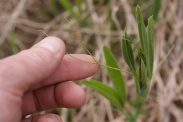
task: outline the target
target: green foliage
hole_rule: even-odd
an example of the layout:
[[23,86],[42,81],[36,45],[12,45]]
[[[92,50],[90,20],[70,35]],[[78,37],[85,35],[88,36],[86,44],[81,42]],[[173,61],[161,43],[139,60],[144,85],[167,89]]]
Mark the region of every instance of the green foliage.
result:
[[148,38],[149,52],[148,58],[149,62],[148,60],[149,66],[149,70],[150,74],[149,78],[151,78],[152,77],[153,69],[154,53],[154,21],[152,16],[148,19],[147,34]]
[[158,17],[162,2],[162,0],[132,0],[132,5],[134,6],[138,5],[142,6],[140,5],[145,6],[149,6],[145,8],[143,12],[148,16],[154,15],[153,16],[153,17],[155,21],[156,22],[157,22],[159,18]]
[[[152,78],[153,71],[154,53],[154,38],[153,21],[153,17],[151,16],[148,20],[148,26],[146,27],[143,20],[141,11],[139,6],[137,6],[136,9],[136,15],[140,40],[140,44],[136,44],[138,49],[138,62],[139,62],[138,66],[135,66],[134,51],[131,45],[131,43],[136,42],[127,35],[126,30],[122,39],[122,50],[125,62],[127,63],[131,71],[135,81],[136,95],[135,101],[131,99],[127,100],[126,99],[126,93],[125,82],[122,73],[118,64],[114,56],[111,51],[108,47],[104,47],[103,50],[106,63],[106,66],[104,65],[107,69],[108,75],[113,84],[113,88],[110,87],[98,81],[90,80],[92,81],[83,81],[82,83],[90,87],[102,95],[110,101],[120,110],[125,114],[127,119],[131,122],[136,122],[139,115],[142,114],[143,108],[143,106],[146,100],[149,91],[151,78]],[[125,103],[129,101],[132,101],[128,103],[130,103],[134,109],[134,111],[130,111],[124,107]]]
[[125,82],[120,70],[111,69],[110,67],[111,67],[119,69],[119,67],[115,58],[111,51],[108,47],[104,47],[103,50],[105,58],[106,64],[108,66],[107,69],[109,77],[111,80],[114,86],[114,88],[120,97],[122,103],[124,104],[126,99],[125,84]]
[[115,90],[108,86],[98,81],[92,80],[89,81],[85,80],[83,81],[82,82],[82,83],[90,87],[94,90],[101,94],[102,95],[106,98],[114,105],[118,108],[122,110],[123,106],[123,103],[120,102],[120,98],[118,94]]
[[123,41],[122,46],[122,47],[124,58],[132,72],[133,72],[134,75],[136,75],[136,71],[134,57],[133,51],[129,40],[130,40],[129,36],[127,34],[125,30],[125,33],[122,39],[122,43]]
[[[153,35],[153,30],[150,29],[153,29],[153,19],[151,16],[150,19],[148,21],[148,33],[145,26],[145,25],[143,21],[143,19],[140,8],[138,5],[136,8],[136,15],[138,27],[139,36],[140,38],[140,42],[142,47],[143,53],[144,51],[145,58],[144,62],[146,62],[147,70],[147,74],[150,79],[152,77],[153,65],[153,60],[152,60],[154,56],[153,53],[153,48],[154,44],[152,43],[155,42],[151,40],[153,39],[152,35],[153,37],[152,33]],[[151,37],[152,39],[150,39]],[[149,34],[151,35],[148,35]]]

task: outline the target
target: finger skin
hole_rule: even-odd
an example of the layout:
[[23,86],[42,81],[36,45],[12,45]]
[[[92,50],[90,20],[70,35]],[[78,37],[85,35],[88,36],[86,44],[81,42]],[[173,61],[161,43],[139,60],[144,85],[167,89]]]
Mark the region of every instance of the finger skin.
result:
[[[68,55],[65,55],[62,60],[59,66],[58,66],[56,71],[48,78],[44,81],[41,82],[32,88],[30,90],[35,89],[43,87],[54,84],[59,82],[68,81],[78,80],[86,78],[93,75],[97,72],[99,67],[97,63],[96,65],[95,62],[91,56],[83,54],[72,54],[72,56],[76,57],[74,58]],[[77,60],[78,59],[80,59],[80,60]],[[86,62],[81,62],[84,61]],[[86,63],[89,62],[91,63]]]
[[60,107],[71,108],[77,108],[82,106],[85,102],[86,98],[84,90],[78,85],[73,82],[63,82],[61,83],[47,87],[41,89],[35,90],[31,92],[26,93],[26,94],[23,99],[23,115],[25,115],[33,113],[44,110],[56,108]]
[[53,114],[47,114],[43,115],[40,115],[31,117],[22,121],[23,122],[62,122],[61,118],[60,117],[60,116]]
[[[63,42],[59,39],[55,37],[47,37],[37,44],[30,49],[20,52],[20,53],[1,60],[0,61],[0,108],[1,112],[0,117],[0,122],[20,122],[22,113],[21,104],[22,106],[22,99],[23,95],[32,85],[42,81],[52,74],[56,69],[60,63],[62,58],[65,53],[65,46]],[[51,47],[54,46],[55,50]],[[54,62],[50,63],[50,62],[54,60]]]
[[9,90],[7,89],[11,88],[11,90],[18,90],[22,92],[22,93],[27,90],[33,85],[45,79],[49,76],[56,70],[62,59],[65,53],[65,46],[63,42],[59,39],[55,37],[48,37],[44,39],[41,43],[49,42],[50,40],[53,44],[61,46],[60,47],[62,51],[57,51],[57,53],[51,51],[41,46],[40,45],[39,43],[31,48],[32,49],[25,50],[16,55],[0,60],[0,84],[4,85],[0,85],[0,89]]

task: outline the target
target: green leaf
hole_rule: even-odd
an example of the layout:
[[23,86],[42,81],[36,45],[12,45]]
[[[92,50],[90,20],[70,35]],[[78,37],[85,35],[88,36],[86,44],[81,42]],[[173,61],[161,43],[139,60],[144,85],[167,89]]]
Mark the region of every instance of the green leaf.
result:
[[145,26],[142,15],[140,8],[140,6],[137,6],[136,9],[136,15],[138,27],[139,37],[140,37],[140,41],[142,45],[142,49],[145,51],[146,48],[145,48],[147,44],[146,45],[147,38],[147,34]]
[[115,68],[120,69],[116,60],[110,49],[108,47],[104,47],[103,50],[105,58],[106,64],[108,66],[107,69],[109,77],[111,80],[115,89],[120,97],[121,101],[123,104],[123,106],[126,100],[126,96],[125,83],[124,79],[120,70],[116,70],[108,67],[112,67]]
[[[137,6],[136,9],[136,15],[138,26],[140,41],[142,48],[143,51],[145,55],[145,59],[147,70],[147,75],[150,79],[152,75],[152,63],[151,65],[152,53],[151,46],[152,42],[149,41],[151,40],[149,40],[145,25],[143,20],[141,11],[139,6]],[[152,29],[151,25],[149,28]],[[150,20],[152,21],[151,18]]]
[[143,72],[146,72],[147,75],[147,70],[145,66],[146,65],[144,53],[142,49],[141,44],[138,48],[138,55],[139,67],[136,71],[137,73],[136,72],[137,76],[135,80],[135,83],[137,96],[140,96],[141,94],[141,90],[143,86],[142,79],[141,81],[142,71],[142,66],[141,68],[142,64],[141,65],[142,61],[144,65],[143,64],[144,68]]
[[85,80],[84,81],[83,79],[82,84],[84,84],[89,87],[96,91],[106,98],[114,105],[118,108],[122,110],[123,106],[123,104],[121,104],[120,99],[116,91],[110,87],[98,81],[94,80],[89,80],[91,81]]
[[136,94],[139,95],[140,95],[140,82],[139,78],[140,80],[139,75],[139,67],[136,71],[137,76],[135,78],[135,82]]
[[[148,46],[147,41],[148,39],[145,25],[143,20],[141,11],[139,6],[137,6],[136,9],[136,15],[138,27],[139,37],[140,37],[140,41],[142,48],[143,52],[147,53],[148,49],[147,44]],[[145,55],[146,57],[146,54]]]
[[138,60],[140,61],[142,59],[146,67],[146,63],[144,51],[143,51],[141,46],[139,46],[138,49]]
[[153,16],[151,16],[148,20],[147,33],[148,33],[149,47],[149,55],[147,59],[150,61],[148,61],[149,63],[149,78],[151,78],[153,73],[153,69],[154,57],[154,23]]
[[136,75],[136,71],[134,57],[133,51],[131,45],[129,41],[130,40],[126,32],[126,30],[122,40],[122,47],[124,58],[126,62],[133,73],[135,77]]
[[140,90],[141,90],[148,86],[148,81],[146,68],[144,63],[142,59],[140,60],[139,73],[140,86]]
[[147,97],[148,92],[149,88],[149,84],[150,82],[147,76],[147,71],[145,70],[147,70],[144,63],[142,59],[140,59],[139,72],[139,79],[140,91],[139,95],[138,93],[136,97],[137,101],[138,102],[136,102],[138,107],[141,107],[144,103]]

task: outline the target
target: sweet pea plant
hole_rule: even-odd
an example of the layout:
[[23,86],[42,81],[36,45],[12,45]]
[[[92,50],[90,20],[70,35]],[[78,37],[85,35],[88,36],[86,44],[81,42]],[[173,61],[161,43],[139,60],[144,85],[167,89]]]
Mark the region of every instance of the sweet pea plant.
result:
[[[134,99],[128,99],[126,94],[125,81],[121,70],[114,56],[111,51],[108,47],[103,47],[103,51],[106,63],[106,64],[108,75],[111,81],[112,81],[113,87],[111,87],[99,81],[93,80],[83,80],[82,83],[99,93],[106,98],[116,107],[122,112],[123,112],[127,119],[131,122],[136,122],[140,114],[142,114],[144,110],[143,111],[143,106],[147,98],[149,91],[152,77],[153,73],[154,49],[154,38],[153,19],[152,15],[148,20],[148,24],[146,28],[143,20],[141,11],[139,6],[137,6],[136,9],[136,17],[138,25],[138,29],[140,40],[140,44],[137,45],[138,53],[138,63],[139,64],[135,63],[134,55],[134,51],[131,45],[134,41],[130,36],[129,37],[125,30],[125,32],[122,39],[122,50],[123,56],[125,61],[129,67],[130,71],[130,74],[133,75],[135,84],[136,94]],[[126,108],[125,105],[127,102],[130,103],[133,108],[131,111]]]

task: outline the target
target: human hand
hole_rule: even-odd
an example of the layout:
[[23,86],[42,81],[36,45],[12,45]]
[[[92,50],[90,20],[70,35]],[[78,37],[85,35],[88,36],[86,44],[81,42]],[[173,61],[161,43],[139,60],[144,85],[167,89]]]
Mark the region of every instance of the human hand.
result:
[[[8,57],[4,59],[0,60],[0,118],[0,122],[62,122],[59,116],[52,114],[48,114],[39,116],[35,116],[27,119],[22,120],[23,116],[34,113],[40,111],[59,107],[74,108],[80,107],[84,104],[85,100],[85,94],[81,87],[70,81],[82,79],[90,76],[94,74],[98,69],[98,65],[79,61],[65,54],[65,46],[63,42],[59,39],[55,37],[47,37],[37,44],[30,49],[21,52],[15,55]],[[75,54],[74,57],[75,57],[88,62],[95,62],[90,56],[86,55],[79,54]]]

